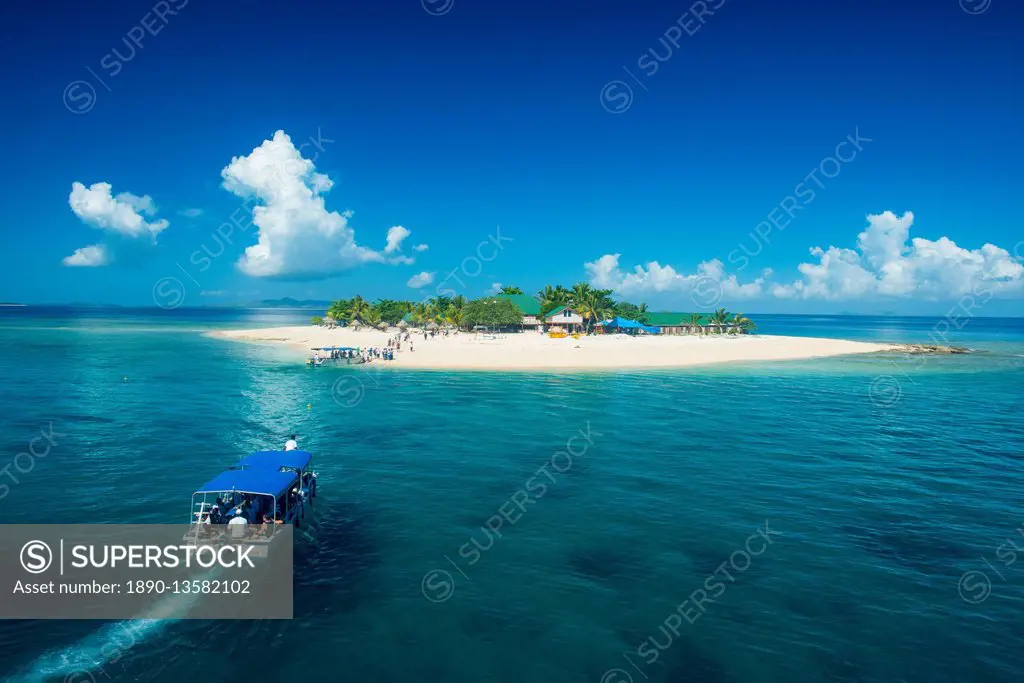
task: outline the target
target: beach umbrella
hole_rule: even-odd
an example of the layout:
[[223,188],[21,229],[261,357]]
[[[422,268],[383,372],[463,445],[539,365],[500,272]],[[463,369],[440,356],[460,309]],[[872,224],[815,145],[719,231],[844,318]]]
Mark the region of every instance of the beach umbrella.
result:
[[439,327],[438,326],[435,322],[431,321],[426,325],[426,329],[432,329],[430,330],[436,329]]
[[405,329],[405,328],[409,327],[409,323],[408,323],[404,320],[400,320],[397,324],[397,326],[401,329]]

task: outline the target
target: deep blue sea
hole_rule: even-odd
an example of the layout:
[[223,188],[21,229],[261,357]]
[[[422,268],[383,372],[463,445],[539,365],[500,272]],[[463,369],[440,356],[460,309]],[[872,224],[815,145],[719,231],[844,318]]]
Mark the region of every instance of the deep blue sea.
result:
[[[390,682],[727,683],[1018,681],[1024,669],[1024,426],[1024,319],[955,320],[947,340],[978,350],[967,356],[913,357],[897,354],[667,371],[553,374],[452,373],[303,367],[270,347],[225,342],[200,334],[214,328],[291,324],[308,319],[309,311],[0,308],[0,469],[8,466],[0,514],[3,523],[184,523],[191,491],[249,451],[280,446],[292,431],[318,458],[317,523],[304,527],[295,554],[295,617],[289,621],[0,621],[0,679],[70,683],[294,680]],[[936,318],[753,315],[761,333],[925,342],[950,322]],[[52,428],[54,444],[46,455],[12,465],[34,437]]]

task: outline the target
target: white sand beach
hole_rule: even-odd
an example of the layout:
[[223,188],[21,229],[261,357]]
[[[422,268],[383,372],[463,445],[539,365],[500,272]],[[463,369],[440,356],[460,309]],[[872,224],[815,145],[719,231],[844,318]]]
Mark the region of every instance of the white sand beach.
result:
[[[491,336],[462,332],[445,337],[440,335],[425,340],[422,333],[411,332],[414,350],[410,352],[406,341],[393,361],[372,361],[386,366],[425,369],[540,370],[642,368],[672,368],[738,362],[795,360],[894,350],[895,345],[834,339],[761,335],[654,336],[600,335],[554,339],[536,332],[513,333]],[[360,347],[383,346],[397,333],[366,329],[357,331],[343,328],[330,329],[307,325],[301,326],[211,332],[211,336],[234,341],[282,345],[294,350],[299,363],[310,354],[312,347],[339,346]]]

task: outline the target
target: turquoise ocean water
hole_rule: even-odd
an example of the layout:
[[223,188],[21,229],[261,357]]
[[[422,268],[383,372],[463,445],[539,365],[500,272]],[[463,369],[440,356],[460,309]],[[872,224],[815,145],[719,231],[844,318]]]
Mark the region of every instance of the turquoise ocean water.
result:
[[[192,490],[249,451],[280,445],[293,430],[318,459],[317,522],[296,549],[295,619],[258,622],[0,622],[0,679],[22,681],[296,680],[477,682],[526,680],[578,683],[901,681],[1012,681],[1024,670],[1024,517],[1021,512],[1024,384],[1024,321],[976,318],[948,336],[979,351],[958,357],[909,358],[899,354],[671,371],[555,374],[446,373],[302,367],[273,349],[210,339],[203,329],[298,323],[309,314],[283,311],[163,311],[0,308],[0,468],[12,463],[0,507],[2,522],[183,523]],[[756,316],[762,333],[926,342],[940,319]],[[14,457],[52,423],[55,444],[45,456],[13,466]]]

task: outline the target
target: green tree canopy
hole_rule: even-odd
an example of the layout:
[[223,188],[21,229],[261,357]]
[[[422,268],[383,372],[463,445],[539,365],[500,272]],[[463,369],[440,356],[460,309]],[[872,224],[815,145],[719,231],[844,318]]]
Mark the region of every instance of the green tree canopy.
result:
[[392,325],[397,324],[403,317],[407,313],[412,309],[412,303],[408,301],[399,301],[387,299],[380,299],[372,306],[381,320]]
[[565,288],[560,285],[554,287],[547,285],[537,293],[537,298],[541,304],[540,309],[540,313],[542,318],[559,306],[566,305],[569,301],[569,293]]
[[741,313],[737,313],[730,323],[742,333],[747,334],[751,333],[756,328],[756,324],[748,317]]
[[618,316],[645,324],[649,324],[649,317],[646,304],[641,304],[638,306],[628,302],[616,302],[612,307],[612,312]]
[[[431,322],[468,328],[478,325],[495,326],[506,326],[522,324],[522,317],[518,308],[510,301],[492,296],[470,301],[463,296],[437,296],[418,302],[382,299],[372,304],[358,295],[350,299],[338,299],[327,308],[326,315],[337,321],[373,325],[383,322],[394,326],[409,312],[413,323],[419,326]],[[647,305],[613,300],[611,290],[596,289],[587,282],[578,282],[570,290],[560,285],[547,285],[536,294],[542,318],[559,306],[572,306],[584,317],[586,329],[590,330],[596,322],[616,315],[650,325]],[[750,333],[757,327],[748,317],[719,308],[704,319],[695,314],[689,318],[688,324],[693,332],[720,332],[732,330],[742,333]],[[519,287],[502,287],[502,294],[520,295],[524,292]]]
[[522,315],[514,303],[506,299],[484,298],[467,302],[461,311],[463,324],[470,328],[480,325],[491,327],[497,327],[522,324]]
[[348,316],[349,304],[348,300],[341,299],[336,301],[331,304],[325,314],[337,321],[348,321]]

